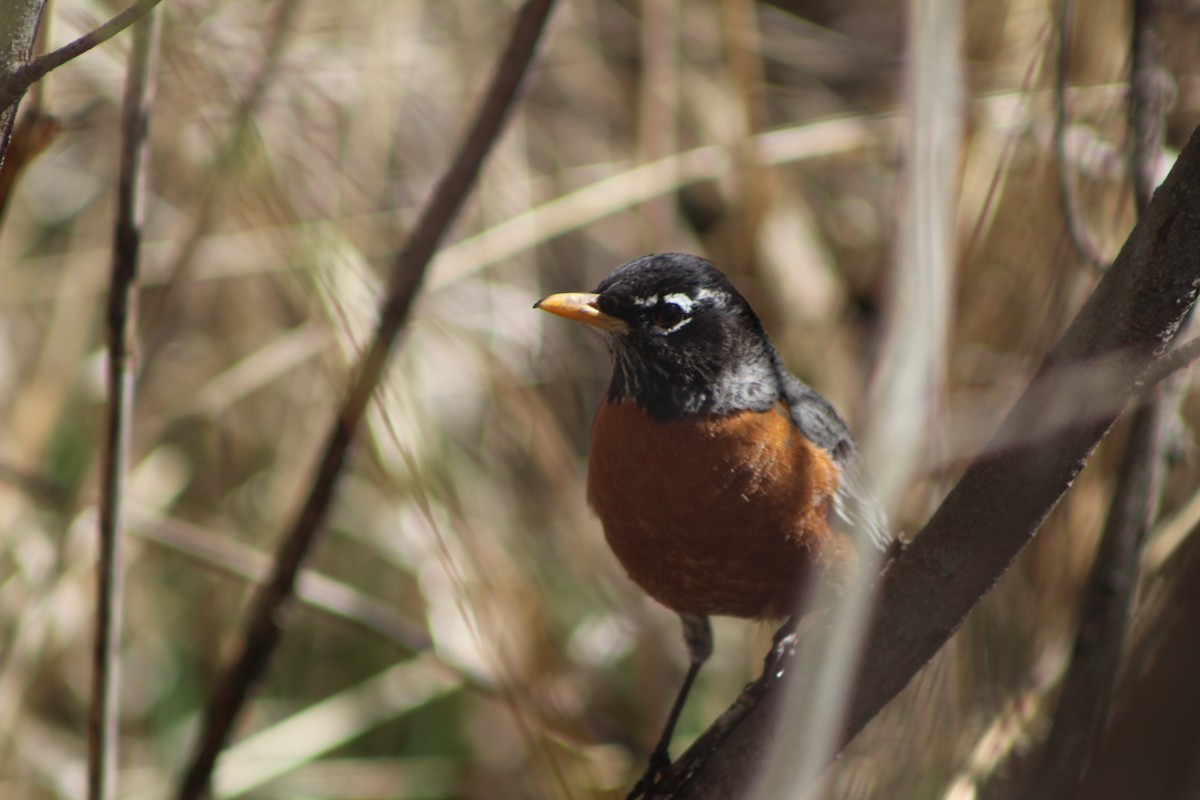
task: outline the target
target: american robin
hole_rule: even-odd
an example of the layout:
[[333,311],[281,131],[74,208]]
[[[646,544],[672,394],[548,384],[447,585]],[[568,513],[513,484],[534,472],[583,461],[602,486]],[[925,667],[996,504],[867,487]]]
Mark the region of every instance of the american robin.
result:
[[626,263],[601,282],[594,293],[553,294],[533,306],[600,331],[613,359],[612,380],[593,421],[586,492],[612,550],[636,585],[681,617],[690,666],[642,784],[651,784],[669,763],[668,745],[691,684],[713,649],[709,614],[761,619],[789,618],[817,570],[839,584],[854,575],[858,560],[848,532],[860,528],[873,545],[886,549],[890,539],[885,518],[873,496],[847,425],[826,399],[788,372],[755,312],[720,271],[700,256],[656,253]]

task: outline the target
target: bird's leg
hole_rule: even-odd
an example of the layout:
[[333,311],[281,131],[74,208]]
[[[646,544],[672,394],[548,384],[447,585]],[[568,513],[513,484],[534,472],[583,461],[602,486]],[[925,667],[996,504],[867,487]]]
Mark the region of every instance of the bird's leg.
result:
[[654,785],[670,765],[669,748],[674,730],[694,681],[701,667],[711,655],[713,648],[713,637],[708,617],[704,615],[680,614],[689,661],[689,668],[669,715],[659,741],[651,754],[647,769],[628,797],[633,798],[641,796]]

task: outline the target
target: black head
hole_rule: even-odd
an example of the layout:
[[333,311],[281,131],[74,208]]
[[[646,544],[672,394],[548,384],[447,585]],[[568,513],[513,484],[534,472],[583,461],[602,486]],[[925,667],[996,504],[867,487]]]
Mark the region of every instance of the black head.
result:
[[589,325],[602,332],[613,357],[614,371],[608,395],[612,401],[630,398],[661,421],[696,413],[722,413],[750,409],[763,411],[783,395],[780,361],[755,313],[722,273],[707,260],[687,254],[648,255],[622,265],[601,282],[594,293],[551,295],[534,306]]

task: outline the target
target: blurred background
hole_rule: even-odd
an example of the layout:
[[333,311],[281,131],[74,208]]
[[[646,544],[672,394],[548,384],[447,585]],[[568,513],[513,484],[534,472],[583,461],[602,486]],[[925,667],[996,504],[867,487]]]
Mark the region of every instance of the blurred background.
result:
[[[686,662],[675,617],[639,594],[610,554],[583,498],[584,463],[591,415],[610,373],[600,341],[529,306],[547,292],[589,290],[616,265],[652,250],[701,252],[724,269],[758,310],[791,368],[843,410],[886,480],[895,530],[915,534],[1062,331],[1101,274],[1072,247],[1062,209],[1054,139],[1057,1],[964,2],[938,55],[950,64],[944,98],[960,126],[940,154],[952,170],[940,295],[908,299],[902,246],[914,169],[908,144],[914,89],[905,80],[909,11],[891,0],[598,0],[564,0],[556,10],[529,90],[431,272],[366,426],[270,670],[218,770],[217,796],[268,798],[607,798],[624,796],[658,733]],[[123,797],[162,797],[171,792],[219,667],[229,658],[255,581],[295,514],[355,359],[373,327],[383,274],[452,152],[509,29],[515,2],[378,0],[326,3],[166,0],[153,120],[128,539],[120,784]],[[104,392],[104,325],[121,91],[129,45],[127,34],[52,73],[22,107],[55,116],[62,128],[21,177],[0,228],[0,797],[82,798]],[[1074,633],[1079,598],[1121,454],[1119,426],[1028,549],[949,646],[831,767],[820,793],[835,798],[967,798],[1004,782],[1043,738]],[[1104,259],[1112,259],[1135,220],[1125,159],[1129,5],[1109,0],[1080,4],[1067,32],[1065,164],[1085,228]],[[1200,409],[1185,385],[1163,506],[1168,521],[1149,547],[1142,583],[1166,593],[1185,571],[1198,491],[1191,428]],[[764,624],[717,620],[717,651],[684,713],[675,752],[706,727],[757,673],[773,632]],[[1171,88],[1163,169],[1200,119],[1200,5],[1160,3],[1165,80]],[[118,9],[97,0],[54,0],[44,31],[54,47],[94,27]],[[888,397],[885,367],[918,346],[928,351],[932,382],[913,404]],[[945,319],[931,343],[906,339],[906,320]],[[1146,591],[1135,632],[1154,629],[1154,592]],[[914,435],[902,452],[888,449],[896,423]]]

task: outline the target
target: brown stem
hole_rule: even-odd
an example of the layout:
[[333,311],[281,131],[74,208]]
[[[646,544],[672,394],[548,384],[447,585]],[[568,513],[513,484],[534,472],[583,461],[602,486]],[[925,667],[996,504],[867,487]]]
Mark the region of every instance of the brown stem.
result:
[[119,651],[123,598],[122,540],[124,535],[124,497],[134,400],[133,387],[137,299],[137,283],[142,227],[149,119],[154,92],[154,72],[158,36],[157,15],[143,17],[135,27],[122,111],[121,146],[110,290],[107,315],[109,403],[99,508],[99,539],[96,628],[93,648],[92,697],[88,723],[88,800],[109,800],[116,796],[116,781],[120,672]]
[[272,574],[253,602],[235,661],[223,672],[208,707],[198,743],[178,793],[179,800],[193,800],[205,794],[217,759],[253,685],[260,679],[282,634],[286,606],[294,594],[296,577],[314,543],[326,515],[356,431],[384,371],[388,357],[406,321],[432,255],[463,202],[485,158],[501,132],[532,60],[554,0],[527,0],[520,9],[508,45],[501,56],[481,106],[455,158],[423,210],[408,241],[394,261],[375,336],[359,364],[346,401],[327,434],[326,445],[304,505],[276,553]]
[[[0,4],[0,76],[14,75],[29,59],[34,50],[46,0],[7,0]],[[2,166],[7,152],[17,109],[15,102],[8,102],[0,112],[0,166]]]

